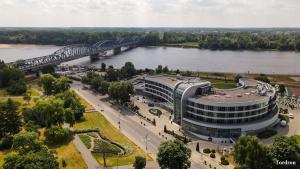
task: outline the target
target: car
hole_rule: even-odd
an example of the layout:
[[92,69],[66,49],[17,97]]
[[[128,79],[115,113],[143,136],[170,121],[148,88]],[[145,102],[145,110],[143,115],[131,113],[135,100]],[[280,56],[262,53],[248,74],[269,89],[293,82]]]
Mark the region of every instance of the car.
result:
[[294,114],[290,113],[289,114],[289,118],[293,119],[294,118]]

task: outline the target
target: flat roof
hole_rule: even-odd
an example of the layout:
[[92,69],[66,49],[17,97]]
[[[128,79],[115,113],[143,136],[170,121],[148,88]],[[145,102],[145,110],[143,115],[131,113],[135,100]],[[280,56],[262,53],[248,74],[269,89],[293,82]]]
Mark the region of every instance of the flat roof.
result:
[[166,85],[170,86],[175,87],[175,85],[180,81],[174,76],[158,75],[156,76],[147,76],[146,79],[152,79],[150,80],[158,81]]
[[245,78],[241,79],[241,82],[244,82],[244,85],[231,89],[216,89],[214,88],[212,93],[208,95],[197,95],[191,98],[203,101],[211,101],[217,103],[234,103],[249,102],[261,100],[265,99],[269,99],[269,97],[275,94],[275,89],[270,85],[266,83],[260,82],[253,79],[247,79]]
[[[174,88],[177,83],[182,82],[189,82],[189,84],[192,84],[202,82],[202,83],[205,81],[203,81],[198,78],[193,77],[189,77],[177,75],[156,75],[152,76],[147,76],[146,79],[152,80],[154,81],[158,81],[163,84],[167,85]],[[205,82],[207,82],[206,80]]]

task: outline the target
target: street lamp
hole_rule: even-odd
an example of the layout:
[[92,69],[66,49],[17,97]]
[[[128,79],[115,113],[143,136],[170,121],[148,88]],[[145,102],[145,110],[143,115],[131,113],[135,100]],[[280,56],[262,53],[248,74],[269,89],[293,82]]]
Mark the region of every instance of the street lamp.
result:
[[121,120],[121,114],[119,112],[119,122],[118,120],[119,130],[121,128],[120,124]]

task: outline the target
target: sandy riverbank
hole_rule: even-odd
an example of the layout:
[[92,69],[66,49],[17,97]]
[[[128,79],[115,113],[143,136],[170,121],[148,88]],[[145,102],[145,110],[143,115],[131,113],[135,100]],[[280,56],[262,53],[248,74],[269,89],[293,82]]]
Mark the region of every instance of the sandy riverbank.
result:
[[0,49],[4,49],[19,48],[27,48],[40,47],[44,47],[55,46],[53,45],[43,45],[27,44],[0,44]]

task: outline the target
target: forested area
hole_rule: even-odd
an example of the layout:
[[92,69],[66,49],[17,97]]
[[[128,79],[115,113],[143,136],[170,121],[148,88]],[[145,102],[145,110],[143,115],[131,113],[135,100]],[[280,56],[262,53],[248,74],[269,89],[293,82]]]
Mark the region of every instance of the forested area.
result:
[[0,43],[27,44],[41,44],[64,45],[85,43],[88,44],[92,44],[104,39],[118,39],[126,37],[141,37],[141,44],[145,46],[162,45],[187,43],[191,42],[197,44],[192,47],[197,47],[202,49],[221,50],[269,50],[292,51],[300,51],[300,33],[297,31],[244,31],[212,32],[176,32],[172,31],[162,32],[153,32],[115,31],[106,31],[102,32],[92,31],[79,31],[69,30],[64,30],[0,30]]
[[59,45],[82,44],[82,43],[89,44],[93,44],[101,40],[114,39],[118,39],[124,37],[128,37],[137,36],[138,34],[139,33],[129,32],[87,32],[67,31],[60,30],[56,31],[42,30],[19,30],[15,31],[3,30],[5,31],[0,31],[0,43],[19,44],[32,44],[55,45]]

